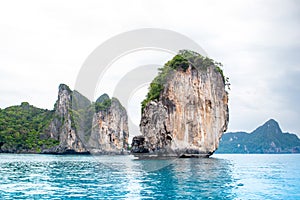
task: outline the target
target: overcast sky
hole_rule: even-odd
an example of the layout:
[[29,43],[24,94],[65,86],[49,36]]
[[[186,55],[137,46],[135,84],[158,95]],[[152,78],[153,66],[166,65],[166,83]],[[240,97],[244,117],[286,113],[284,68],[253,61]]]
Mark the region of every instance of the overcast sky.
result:
[[[93,50],[103,42],[120,33],[141,28],[160,28],[172,30],[185,35],[198,43],[207,53],[213,59],[223,63],[225,75],[229,77],[231,82],[230,101],[230,118],[229,131],[251,131],[269,119],[274,118],[279,122],[283,130],[300,134],[300,1],[285,0],[277,1],[273,0],[247,1],[179,1],[181,2],[155,0],[147,1],[114,1],[110,0],[102,1],[39,1],[12,1],[0,1],[0,92],[1,96],[0,107],[4,108],[11,105],[17,105],[24,101],[39,107],[52,109],[57,97],[58,84],[64,83],[73,88],[79,71],[84,61]],[[135,66],[150,64],[164,64],[172,55],[150,51],[140,54],[130,55],[121,59],[112,65],[111,69],[99,83],[99,88],[97,95],[106,92],[111,95],[113,88],[126,70],[130,70]],[[137,112],[140,108],[138,103],[146,91],[144,87],[133,95],[130,104],[131,117],[138,123]],[[120,66],[124,72],[119,72]]]

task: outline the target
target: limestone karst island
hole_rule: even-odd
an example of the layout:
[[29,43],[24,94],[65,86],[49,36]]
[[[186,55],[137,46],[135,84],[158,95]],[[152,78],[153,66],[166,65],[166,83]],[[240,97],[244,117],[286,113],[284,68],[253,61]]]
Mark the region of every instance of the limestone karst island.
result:
[[[211,155],[217,150],[221,136],[226,131],[229,119],[228,106],[228,94],[225,89],[226,80],[221,69],[221,64],[214,61],[195,52],[187,50],[182,50],[162,67],[150,85],[148,94],[142,104],[142,114],[140,124],[140,135],[133,138],[130,152],[139,157],[158,156],[200,157]],[[104,154],[121,154],[129,152],[129,137],[127,112],[117,99],[104,94],[98,98],[95,102],[91,102],[77,91],[72,91],[67,85],[61,84],[58,93],[58,97],[53,110],[48,110],[37,108],[25,102],[18,106],[12,106],[1,110],[1,119],[0,151],[8,153],[20,153],[83,154],[93,153]]]
[[222,135],[227,129],[229,119],[228,104],[228,94],[225,89],[226,84],[226,80],[221,69],[221,64],[199,54],[191,51],[181,51],[174,58],[165,64],[151,84],[147,97],[142,103],[142,115],[140,125],[141,135],[133,138],[132,151],[137,155],[148,155],[190,157],[206,157],[214,153],[219,145],[219,141]]

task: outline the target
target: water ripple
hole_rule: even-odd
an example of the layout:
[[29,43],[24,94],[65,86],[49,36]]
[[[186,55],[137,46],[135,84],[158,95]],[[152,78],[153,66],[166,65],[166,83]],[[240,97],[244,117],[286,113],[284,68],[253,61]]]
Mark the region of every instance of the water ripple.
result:
[[212,158],[206,159],[149,160],[136,160],[131,156],[65,156],[43,155],[24,155],[0,154],[0,199],[14,199],[18,198],[33,199],[155,199],[300,199],[299,187],[300,181],[299,163],[300,155],[216,155]]

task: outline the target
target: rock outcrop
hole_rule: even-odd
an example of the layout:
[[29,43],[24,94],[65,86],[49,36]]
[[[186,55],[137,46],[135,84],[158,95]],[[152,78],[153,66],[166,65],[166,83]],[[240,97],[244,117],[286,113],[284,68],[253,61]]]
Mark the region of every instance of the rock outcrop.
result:
[[127,149],[129,136],[128,129],[127,115],[126,111],[122,106],[119,101],[115,98],[110,99],[107,95],[102,95],[95,103],[91,103],[88,99],[76,91],[71,91],[69,87],[63,84],[62,83],[59,87],[58,99],[55,105],[55,111],[53,119],[50,124],[49,129],[49,137],[54,139],[59,140],[59,145],[43,151],[43,153],[55,153],[59,154],[74,153],[92,153],[105,154],[112,153],[116,154],[123,153],[125,149]]
[[[228,102],[228,94],[225,89],[225,78],[219,66],[220,64],[212,61],[211,59],[205,58],[195,52],[183,51],[166,64],[164,68],[151,84],[149,93],[145,102],[140,125],[140,129],[142,136],[134,137],[132,145],[132,152],[137,155],[141,152],[164,156],[179,156],[183,157],[188,156],[210,156],[218,147],[221,136],[226,131],[229,119]],[[155,89],[157,93],[157,88],[160,88],[159,94],[155,99]]]
[[62,84],[59,86],[58,99],[56,103],[54,109],[55,111],[54,118],[50,125],[50,137],[59,140],[59,145],[46,150],[42,153],[86,153],[89,151],[85,147],[84,143],[76,130],[75,122],[72,111],[72,99],[79,95],[75,93],[66,85]]
[[96,112],[93,117],[93,126],[90,139],[89,141],[90,149],[93,153],[110,153],[108,154],[115,153],[124,153],[128,146],[128,139],[129,135],[128,128],[128,118],[127,113],[125,109],[121,104],[118,99],[114,98],[110,99],[108,95],[104,94],[97,99],[96,104]]

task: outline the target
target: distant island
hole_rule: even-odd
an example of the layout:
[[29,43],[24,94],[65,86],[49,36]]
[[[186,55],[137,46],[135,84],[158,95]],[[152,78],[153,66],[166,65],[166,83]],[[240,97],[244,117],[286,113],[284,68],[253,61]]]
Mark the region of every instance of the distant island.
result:
[[219,148],[216,153],[257,153],[268,153],[272,154],[277,153],[300,153],[300,139],[295,134],[287,133],[283,133],[277,121],[271,119],[250,133],[242,132],[229,132],[224,134],[221,139]]
[[90,153],[113,154],[120,154],[126,151],[128,147],[128,139],[129,135],[128,128],[128,119],[126,111],[117,98],[111,98],[106,94],[101,95],[95,102],[91,102],[76,90],[72,91],[66,84],[59,84],[58,97],[53,110],[42,109],[33,106],[26,102],[21,103],[21,105],[10,106],[4,109],[0,109],[0,153],[36,153],[59,154],[86,154]]

